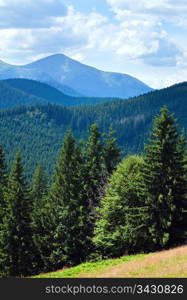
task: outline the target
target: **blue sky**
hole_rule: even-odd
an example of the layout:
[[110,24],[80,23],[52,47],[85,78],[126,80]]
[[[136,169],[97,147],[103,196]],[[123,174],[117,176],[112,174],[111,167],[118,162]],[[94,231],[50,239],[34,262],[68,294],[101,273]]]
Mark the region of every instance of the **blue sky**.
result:
[[102,70],[125,73],[136,77],[155,88],[165,87],[181,81],[187,81],[187,0],[84,0],[0,0],[0,59],[9,63],[18,64],[24,64],[55,53],[62,53],[81,62],[98,68]]

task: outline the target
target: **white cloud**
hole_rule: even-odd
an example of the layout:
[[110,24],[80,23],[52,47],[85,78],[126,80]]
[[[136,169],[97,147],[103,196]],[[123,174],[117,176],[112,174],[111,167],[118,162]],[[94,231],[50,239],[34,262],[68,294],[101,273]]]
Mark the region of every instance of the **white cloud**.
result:
[[[69,6],[67,9],[67,14],[64,16],[55,16],[51,19],[52,23],[48,27],[22,28],[8,28],[0,30],[0,55],[6,59],[14,61],[14,57],[21,57],[23,64],[28,59],[35,55],[49,53],[47,54],[72,52],[77,51],[73,54],[77,57],[77,52],[81,49],[92,48],[99,29],[100,25],[104,24],[108,20],[104,17],[96,12],[91,12],[88,16],[75,11],[73,7]],[[79,53],[79,58],[81,54],[83,60],[84,55]],[[17,59],[19,64],[20,60]]]
[[150,0],[140,0],[142,1],[136,0],[107,0],[108,4],[113,8],[111,9],[118,9],[136,11],[140,12],[144,14],[150,13],[153,14],[159,14],[157,13],[163,14],[166,19],[171,12],[172,13],[176,15],[176,12],[180,12],[184,13],[187,9],[187,4],[186,0]]
[[186,21],[187,2],[182,0],[177,1],[169,0],[144,0],[140,1],[136,0],[107,0],[111,7],[120,26],[124,31],[118,34],[118,42],[120,34],[121,44],[119,41],[119,49],[117,50],[117,54],[124,55],[128,55],[129,59],[141,59],[147,64],[151,64],[157,66],[161,65],[174,66],[177,64],[177,57],[182,54],[182,49],[168,31],[171,23],[175,23],[175,26],[181,24],[182,20]]
[[[169,76],[171,72],[175,72],[175,76],[170,76],[172,82],[181,77],[179,71],[183,69],[182,74],[186,74],[185,69],[187,66],[187,43],[185,43],[186,24],[187,2],[182,0],[175,1],[173,0],[106,0],[110,5],[111,13],[108,17],[103,15],[97,11],[92,11],[88,14],[82,13],[74,9],[73,6],[64,6],[63,0],[19,0],[19,7],[18,0],[0,0],[0,44],[0,57],[6,61],[17,63],[24,63],[55,53],[63,53],[75,59],[91,65],[94,65],[102,69],[127,73],[136,76],[152,85],[151,82],[157,87],[168,82],[167,75]],[[179,26],[183,26],[183,32],[180,37],[174,30]]]
[[81,53],[76,53],[73,55],[71,55],[71,58],[77,61],[82,62],[84,61],[85,57],[86,56]]

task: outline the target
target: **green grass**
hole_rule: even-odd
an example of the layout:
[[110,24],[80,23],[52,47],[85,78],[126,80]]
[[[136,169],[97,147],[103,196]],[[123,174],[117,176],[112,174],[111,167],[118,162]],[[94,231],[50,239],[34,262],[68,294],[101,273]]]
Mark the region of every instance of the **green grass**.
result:
[[131,278],[135,277],[136,278],[143,277],[152,278],[156,277],[161,278],[187,278],[187,246],[186,245],[158,252],[146,254],[141,254],[119,257],[121,258],[103,260],[98,262],[87,262],[71,268],[49,273],[34,276],[34,278],[78,278],[82,277],[97,278],[107,277],[106,278],[118,277]]
[[144,258],[146,256],[151,255],[149,254],[138,254],[136,255],[124,256],[117,259],[109,259],[97,262],[89,262],[83,263],[77,266],[67,269],[57,271],[49,273],[42,274],[32,277],[35,278],[78,278],[80,274],[84,274],[96,271],[102,270],[108,267],[112,266],[117,265],[123,262],[127,262]]

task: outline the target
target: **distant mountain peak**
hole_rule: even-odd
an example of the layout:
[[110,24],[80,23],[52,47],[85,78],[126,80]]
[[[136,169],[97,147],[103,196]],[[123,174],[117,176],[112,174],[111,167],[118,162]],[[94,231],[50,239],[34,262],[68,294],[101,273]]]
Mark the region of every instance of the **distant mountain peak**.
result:
[[124,99],[146,93],[152,90],[151,88],[136,78],[129,75],[115,72],[105,72],[90,66],[83,64],[60,53],[56,53],[25,65],[19,66],[11,66],[11,70],[7,73],[0,72],[0,79],[16,78],[27,78],[37,80],[51,85],[57,87],[56,83],[65,86],[69,87],[78,95],[84,95],[90,97],[110,97],[124,98]]
[[28,64],[22,66],[25,67],[29,67],[37,64],[37,65],[42,63],[42,64],[46,63],[47,64],[51,64],[49,63],[53,64],[53,66],[55,65],[59,67],[60,67],[60,64],[62,64],[68,61],[68,62],[72,62],[73,64],[73,62],[79,64],[79,62],[70,58],[67,56],[63,54],[58,53],[56,54],[50,55],[39,59]]
[[43,57],[30,63],[25,65],[25,66],[28,65],[38,62],[43,61],[54,60],[68,58],[68,57],[63,54],[58,53],[56,54],[49,55],[45,57]]

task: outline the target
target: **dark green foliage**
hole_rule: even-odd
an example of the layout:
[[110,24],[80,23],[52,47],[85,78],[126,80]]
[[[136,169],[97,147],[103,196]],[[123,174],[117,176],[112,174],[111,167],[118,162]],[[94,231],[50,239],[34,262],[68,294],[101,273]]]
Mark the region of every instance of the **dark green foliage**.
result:
[[[89,210],[88,219],[90,224],[89,229],[89,233],[90,239],[93,235],[93,233],[96,217],[96,207],[98,207],[104,191],[104,186],[107,182],[109,174],[107,169],[104,155],[109,156],[109,153],[104,151],[104,146],[98,126],[94,123],[90,128],[88,141],[86,145],[85,162],[85,185],[86,195],[89,206]],[[93,249],[93,244],[92,247]]]
[[46,207],[47,203],[47,194],[48,190],[47,181],[47,176],[42,166],[38,164],[33,175],[31,190],[32,210],[32,225],[34,249],[34,260],[33,264],[36,271],[36,273],[45,269],[45,261],[43,260],[43,256],[47,249],[47,241],[45,240],[46,236],[46,229],[48,232],[49,228],[49,224],[44,224],[47,212],[48,212]]
[[103,157],[104,155],[104,160],[107,172],[111,175],[113,171],[116,167],[120,160],[120,155],[121,153],[117,145],[117,140],[114,136],[115,131],[111,130],[113,129],[111,127],[109,131],[106,135],[106,139],[104,145],[104,152]]
[[87,219],[88,215],[88,201],[85,195],[84,176],[82,166],[82,159],[83,159],[80,147],[77,146],[74,138],[69,131],[65,137],[63,146],[57,163],[54,180],[51,188],[50,197],[53,207],[56,221],[55,225],[55,229],[53,233],[54,240],[52,244],[52,249],[51,258],[56,267],[62,267],[65,265],[70,265],[77,264],[85,260],[89,249],[88,247],[89,237],[87,236],[88,232],[89,223]]
[[47,192],[47,174],[45,174],[45,172],[42,166],[38,164],[33,175],[31,190],[31,197],[33,200],[34,201],[33,204],[34,207],[41,207],[41,198],[42,200],[45,195],[46,197]]
[[101,133],[107,132],[111,125],[116,133],[117,142],[124,156],[129,153],[140,153],[148,136],[148,132],[151,128],[152,120],[155,115],[159,112],[161,106],[167,104],[171,112],[175,112],[181,126],[187,129],[187,103],[186,99],[187,95],[187,83],[182,83],[166,89],[149,93],[139,97],[127,100],[123,100],[92,106],[84,106],[68,108],[53,105],[26,107],[21,107],[5,111],[0,113],[0,139],[6,153],[8,153],[8,166],[11,163],[18,148],[23,152],[23,161],[26,166],[26,172],[30,178],[36,166],[36,162],[39,161],[45,166],[47,172],[52,173],[56,156],[60,149],[64,135],[68,128],[71,128],[75,137],[86,139],[88,136],[88,130],[91,124],[97,123],[100,129]]
[[101,139],[101,134],[100,134],[98,126],[94,123],[90,128],[90,133],[87,144],[86,155],[87,180],[86,185],[87,183],[87,196],[89,200],[89,202],[90,208],[92,212],[95,207],[98,206],[102,193],[102,188],[107,178],[107,172],[105,164],[104,157],[103,145]]
[[185,164],[184,155],[185,153],[184,142],[180,137],[177,131],[175,120],[166,107],[161,108],[161,114],[155,118],[154,126],[151,139],[149,139],[149,143],[146,147],[145,163],[144,168],[144,187],[146,198],[146,203],[149,208],[149,222],[148,224],[150,237],[153,244],[153,249],[160,249],[175,243],[184,241],[184,236],[186,228],[182,227],[183,217],[183,211],[186,207],[187,182],[185,176]]
[[141,189],[141,181],[142,179],[141,168],[143,164],[143,158],[136,156],[130,156],[121,163],[111,177],[108,184],[105,195],[101,202],[101,206],[98,210],[99,218],[96,224],[94,242],[98,251],[105,257],[114,257],[122,255],[127,252],[133,252],[140,251],[145,248],[147,238],[146,219],[146,209]]
[[25,180],[22,167],[21,158],[19,154],[17,154],[10,176],[8,184],[6,213],[4,215],[0,233],[0,270],[1,276],[11,277],[14,276],[18,277],[27,275],[32,274],[33,270],[32,266],[33,256],[32,252],[33,248],[32,242],[31,219],[31,211],[32,207],[31,202],[29,198],[28,189]]
[[[33,243],[28,250],[32,250],[33,257],[32,264],[32,272],[36,273],[50,270],[62,267],[65,265],[72,265],[83,261],[89,256],[93,246],[91,239],[93,232],[93,228],[95,221],[95,207],[97,206],[102,195],[103,187],[106,182],[109,175],[106,166],[106,161],[105,157],[112,159],[111,170],[115,167],[116,154],[118,151],[115,141],[112,137],[112,132],[103,140],[97,125],[95,124],[90,127],[90,135],[87,144],[77,144],[71,133],[67,134],[64,140],[64,144],[59,158],[49,195],[48,193],[46,176],[43,169],[40,165],[36,167],[33,177],[30,191],[29,192],[30,200],[32,236]],[[6,214],[7,220],[3,225],[2,236],[2,250],[7,241],[7,231],[6,226],[10,226],[9,217],[13,220],[15,216],[11,216],[11,210],[9,206]],[[17,197],[23,199],[19,201],[26,201],[26,196],[28,192],[25,186],[25,191],[22,187],[22,194],[18,194]],[[9,186],[7,202],[9,202],[10,195],[15,196]],[[11,276],[16,276],[10,269]],[[4,274],[9,274],[9,268]],[[17,158],[20,165],[20,157]],[[6,259],[2,257],[2,263]],[[24,178],[22,182],[24,187]],[[23,275],[19,273],[17,276]]]
[[187,169],[186,146],[186,141],[183,135],[180,135],[177,142],[178,142],[177,147],[177,151],[175,159],[174,185],[174,204],[176,209],[175,209],[174,213],[173,220],[170,231],[170,245],[175,245],[182,244],[186,243],[187,239]]
[[74,96],[69,96],[60,91],[58,88],[59,87],[55,88],[45,83],[40,82],[33,80],[26,79],[20,78],[14,79],[0,80],[0,109],[5,109],[21,105],[44,104],[48,103],[61,105],[66,106],[91,105],[110,101],[114,101],[114,98],[95,98],[79,96],[80,97]]
[[34,253],[34,266],[35,274],[42,272],[45,272],[56,269],[57,267],[56,261],[51,260],[51,253],[56,250],[54,243],[54,234],[56,227],[56,211],[54,210],[54,206],[51,202],[47,195],[42,198],[40,204],[41,202],[42,207],[37,209],[33,211],[32,226],[33,231]]
[[[78,137],[87,138],[87,142],[77,142],[72,133],[68,131],[64,138],[63,145],[59,155],[51,185],[48,192],[47,176],[41,166],[37,166],[32,179],[32,183],[28,187],[24,177],[21,156],[17,154],[7,185],[7,176],[6,165],[3,151],[0,147],[0,251],[0,276],[27,276],[33,273],[45,272],[77,264],[94,257],[114,257],[129,253],[143,252],[161,249],[186,242],[187,186],[187,168],[185,148],[185,138],[178,133],[173,115],[170,115],[166,106],[161,110],[161,114],[156,117],[151,139],[146,147],[144,157],[134,155],[130,155],[117,166],[120,155],[116,140],[111,129],[108,133],[102,134],[106,129],[110,128],[110,120],[106,119],[115,112],[119,116],[123,105],[119,102],[119,108],[115,111],[116,105],[104,106],[106,118],[102,119],[98,110],[103,106],[68,109],[52,105],[31,107],[27,108],[23,107],[7,111],[1,112],[0,124],[5,129],[1,137],[8,140],[8,150],[14,145],[22,144],[26,152],[27,166],[29,172],[35,167],[37,159],[43,160],[47,169],[51,168],[49,160],[53,161],[66,129],[70,125]],[[126,128],[130,130],[137,117],[128,105],[125,112],[128,116],[118,122],[116,114],[115,124],[119,130],[118,139],[122,129],[121,124],[130,124]],[[98,118],[101,128],[95,124],[91,125],[88,133],[85,131],[94,117]],[[144,120],[145,129],[149,122]],[[137,102],[138,110],[142,106]],[[43,154],[41,149],[48,149]],[[7,120],[11,128],[7,128]]]
[[47,104],[48,101],[44,99],[37,97],[33,95],[28,94],[22,91],[12,87],[8,85],[9,84],[5,81],[1,81],[0,79],[0,109],[5,109],[15,107],[21,105],[43,104]]
[[5,157],[2,146],[0,144],[0,227],[2,223],[2,220],[4,212],[6,205],[5,199],[5,195],[7,187],[7,169],[5,159]]
[[7,168],[5,160],[5,155],[1,144],[0,147],[0,187],[3,187],[7,185]]
[[34,80],[22,79],[10,79],[6,80],[2,80],[11,87],[21,91],[30,95],[45,99],[46,104],[48,102],[63,105],[67,105],[67,106],[71,105],[71,97],[65,95],[57,89],[45,83],[42,83]]

